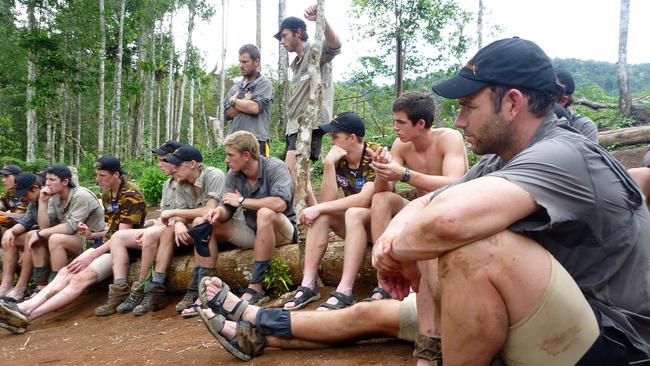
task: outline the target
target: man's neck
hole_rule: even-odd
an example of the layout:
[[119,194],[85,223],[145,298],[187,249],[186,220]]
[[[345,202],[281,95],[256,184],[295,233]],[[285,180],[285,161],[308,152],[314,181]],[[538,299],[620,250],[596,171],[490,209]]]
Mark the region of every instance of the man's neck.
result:
[[307,42],[301,41],[299,41],[295,51],[296,55],[297,53],[297,58],[300,59],[303,57],[305,48],[306,48]]
[[515,124],[515,130],[512,135],[511,143],[504,147],[498,154],[504,161],[509,161],[526,148],[542,123],[545,119],[545,117],[540,118],[532,118],[527,120],[514,122]]
[[243,174],[248,178],[246,179],[252,180],[256,179],[259,168],[260,161],[259,160],[251,159],[245,167],[241,170]]
[[420,153],[421,152],[425,152],[433,143],[434,137],[432,129],[427,129],[424,133],[416,135],[411,141],[416,152]]
[[259,75],[259,73],[260,72],[256,71],[246,76],[244,76],[243,81],[243,83],[244,85],[250,82],[255,80]]
[[72,189],[68,186],[65,186],[59,194],[61,198],[62,201],[67,201],[70,195]]
[[348,151],[348,153],[345,158],[348,164],[348,167],[357,167],[359,166],[361,161],[364,154],[364,147],[365,143],[359,143],[352,146],[350,151]]
[[189,183],[194,184],[200,175],[202,170],[197,168],[198,169],[193,170],[187,180]]
[[121,185],[122,179],[120,179],[115,182],[117,183],[112,184],[110,187],[112,194],[113,197],[116,197],[118,193],[119,189]]

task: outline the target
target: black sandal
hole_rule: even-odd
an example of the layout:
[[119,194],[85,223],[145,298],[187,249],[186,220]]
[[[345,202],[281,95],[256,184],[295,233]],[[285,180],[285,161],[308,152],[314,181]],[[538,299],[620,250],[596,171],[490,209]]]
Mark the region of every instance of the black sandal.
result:
[[332,310],[336,310],[345,308],[350,306],[354,304],[355,300],[354,294],[349,296],[337,291],[335,291],[330,294],[330,296],[335,298],[339,301],[335,304],[331,304],[327,302],[322,303],[319,307],[326,308]]
[[250,303],[245,300],[241,300],[235,305],[233,309],[229,311],[224,308],[224,304],[230,289],[226,283],[222,281],[222,287],[220,291],[216,293],[212,299],[207,299],[207,295],[205,281],[209,279],[209,277],[204,277],[199,284],[199,297],[203,305],[204,304],[214,312],[223,316],[228,320],[237,321],[241,319],[244,311]]
[[[380,288],[379,286],[374,288],[371,295],[363,300],[365,302],[370,302],[379,300],[390,299],[392,298],[390,294],[381,287]],[[379,298],[372,297],[376,294],[380,294],[382,296]]]
[[296,306],[289,308],[285,307],[285,309],[290,310],[296,310],[304,308],[308,304],[321,298],[320,290],[317,284],[314,288],[310,288],[305,286],[299,286],[295,292],[302,292],[302,296],[295,296],[291,298],[288,302],[293,302]]
[[270,300],[270,297],[266,295],[264,290],[257,291],[251,288],[248,287],[246,288],[239,289],[243,296],[243,294],[250,294],[253,296],[248,300],[247,300],[250,305],[257,305],[266,301]]

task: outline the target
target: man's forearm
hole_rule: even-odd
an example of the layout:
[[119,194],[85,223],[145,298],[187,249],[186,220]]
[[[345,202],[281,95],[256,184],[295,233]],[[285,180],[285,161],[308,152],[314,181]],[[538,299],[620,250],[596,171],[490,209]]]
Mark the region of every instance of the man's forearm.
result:
[[66,223],[62,223],[54,226],[43,229],[40,229],[38,232],[40,237],[45,238],[49,238],[51,235],[56,234],[66,234],[71,235],[75,233],[74,231],[70,231],[68,226]]
[[268,208],[276,212],[281,213],[285,211],[287,206],[286,202],[282,198],[278,197],[265,197],[263,198],[246,198],[243,202],[243,206],[247,209],[258,210],[262,208]]
[[336,199],[338,188],[336,181],[336,173],[334,164],[331,164],[326,162],[323,166],[323,177],[321,185],[321,198],[323,202],[332,201]]
[[48,203],[46,202],[40,202],[39,205],[37,213],[37,221],[39,228],[44,229],[49,227],[50,226],[50,222],[49,217],[47,210]]
[[324,32],[324,37],[326,41],[328,47],[333,49],[337,49],[341,47],[341,42],[338,36],[334,31],[327,21],[326,19],[323,19],[325,23]]

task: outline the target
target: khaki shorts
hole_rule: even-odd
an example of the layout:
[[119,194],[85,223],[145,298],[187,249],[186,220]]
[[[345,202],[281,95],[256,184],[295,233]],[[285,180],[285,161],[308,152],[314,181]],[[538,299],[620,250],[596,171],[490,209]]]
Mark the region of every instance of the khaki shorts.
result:
[[[227,241],[240,248],[247,249],[255,248],[256,232],[247,225],[243,217],[234,216],[231,220],[233,227],[233,236]],[[280,230],[275,233],[276,246],[282,246],[293,242],[294,231],[294,227],[290,220],[285,216],[283,214],[283,224]]]
[[93,268],[97,274],[98,277],[97,282],[100,282],[105,279],[109,277],[112,273],[112,258],[110,253],[105,253],[100,256],[92,261],[89,265],[89,267]]
[[523,319],[509,328],[508,338],[500,353],[500,357],[506,365],[574,365],[590,348],[600,333],[598,322],[592,309],[574,280],[571,276],[554,257],[549,254],[551,261],[551,271],[549,283],[541,299],[532,311]]
[[400,304],[400,324],[398,338],[404,340],[414,342],[419,334],[418,316],[417,313],[416,296],[416,292],[411,292]]

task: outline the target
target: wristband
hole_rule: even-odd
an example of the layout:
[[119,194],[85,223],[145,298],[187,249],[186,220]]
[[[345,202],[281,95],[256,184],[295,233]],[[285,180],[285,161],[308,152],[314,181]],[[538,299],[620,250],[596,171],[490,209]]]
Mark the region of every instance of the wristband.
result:
[[400,180],[402,182],[408,182],[410,179],[410,171],[408,167],[405,167],[404,171]]

